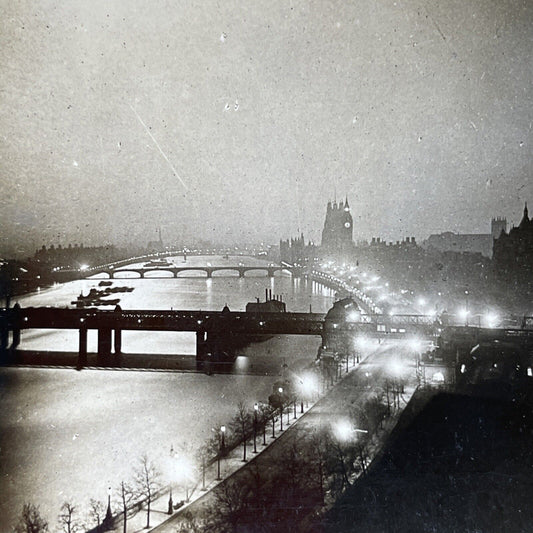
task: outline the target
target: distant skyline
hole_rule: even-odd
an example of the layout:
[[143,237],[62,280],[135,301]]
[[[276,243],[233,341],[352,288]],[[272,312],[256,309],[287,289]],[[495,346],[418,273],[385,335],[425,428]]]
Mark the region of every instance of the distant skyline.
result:
[[525,200],[533,204],[532,155],[533,1],[445,0],[433,6],[421,1],[255,1],[250,3],[205,1],[115,2],[0,0],[0,134],[0,257],[7,249],[29,254],[43,244],[146,244],[161,226],[164,242],[275,242],[301,233],[319,244],[328,199],[349,197],[354,219],[354,240],[379,236],[391,241],[414,235],[418,240],[442,231],[489,233],[491,217],[502,216],[511,224],[520,221]]

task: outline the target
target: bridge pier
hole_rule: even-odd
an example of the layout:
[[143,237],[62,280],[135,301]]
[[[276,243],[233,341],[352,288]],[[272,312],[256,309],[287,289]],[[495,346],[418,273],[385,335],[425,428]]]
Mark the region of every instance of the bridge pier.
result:
[[114,351],[115,355],[120,355],[121,353],[122,337],[122,330],[120,329],[115,329],[114,332]]
[[273,278],[274,276],[274,269],[270,268],[269,268],[267,272],[268,272],[268,277]]
[[4,363],[7,362],[7,353],[8,353],[7,349],[9,341],[9,331],[6,327],[2,327],[0,330],[0,362]]
[[87,328],[79,328],[79,344],[78,359],[77,368],[80,369],[87,366]]
[[20,328],[14,328],[12,334],[12,339],[11,350],[16,350],[20,343],[20,335],[21,333]]
[[206,270],[207,276],[208,279],[212,278],[212,271],[208,270]]
[[207,341],[208,335],[206,331],[196,331],[196,356],[197,362],[205,359],[207,352]]
[[112,347],[111,338],[112,329],[107,327],[98,329],[97,356],[98,364],[104,366],[109,365],[109,361],[111,354],[111,345]]

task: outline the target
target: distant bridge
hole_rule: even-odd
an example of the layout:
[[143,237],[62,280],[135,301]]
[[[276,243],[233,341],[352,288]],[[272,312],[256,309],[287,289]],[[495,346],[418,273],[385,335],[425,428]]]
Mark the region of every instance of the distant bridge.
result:
[[50,273],[55,281],[62,282],[85,278],[103,273],[113,280],[117,274],[131,272],[139,274],[139,278],[144,278],[146,273],[157,272],[170,272],[175,279],[181,272],[194,271],[205,272],[207,278],[211,278],[213,273],[217,271],[236,271],[240,277],[244,277],[246,272],[256,270],[265,272],[268,277],[273,277],[276,271],[287,271],[297,278],[303,274],[303,268],[284,263],[277,265],[256,265],[246,266],[241,264],[237,265],[199,266],[178,266],[171,263],[167,265],[136,267],[130,265],[147,261],[154,261],[179,255],[195,255],[194,253],[179,251],[168,251],[144,255],[96,266],[71,269],[56,268]]
[[[255,271],[265,272],[268,277],[274,277],[275,272],[282,271],[286,271],[298,276],[302,270],[296,267],[280,266],[235,266],[231,265],[223,266],[176,266],[170,265],[168,266],[144,267],[123,267],[119,269],[114,269],[105,267],[93,270],[90,275],[99,274],[107,274],[111,280],[125,273],[137,273],[141,279],[145,278],[147,274],[170,272],[176,278],[183,272],[205,272],[207,278],[212,278],[214,272],[227,271],[237,272],[240,277],[245,277],[246,272]],[[163,277],[159,276],[149,275],[148,278]]]

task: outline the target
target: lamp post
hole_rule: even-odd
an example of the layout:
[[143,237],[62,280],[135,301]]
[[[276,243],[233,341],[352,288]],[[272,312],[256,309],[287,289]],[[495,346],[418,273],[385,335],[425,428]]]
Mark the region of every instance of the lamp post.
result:
[[221,456],[224,452],[225,442],[225,426],[221,426],[219,436],[219,452],[217,458],[217,481],[221,481],[220,464],[220,460]]
[[257,403],[255,403],[254,406],[254,417],[253,422],[254,440],[254,444],[253,453],[257,453],[256,445],[257,429],[257,417],[258,407],[259,407]]
[[278,391],[280,395],[280,431],[283,431],[283,398],[282,400],[283,388],[279,386]]
[[263,408],[261,417],[263,428],[263,446],[266,446],[266,422],[267,422],[264,409]]
[[469,324],[468,320],[469,312],[469,291],[467,290],[465,290],[466,305],[465,320],[465,326],[468,326]]

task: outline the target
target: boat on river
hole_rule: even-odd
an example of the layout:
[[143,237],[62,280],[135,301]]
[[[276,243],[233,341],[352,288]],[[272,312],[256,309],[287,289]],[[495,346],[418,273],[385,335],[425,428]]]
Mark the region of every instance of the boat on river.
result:
[[149,262],[143,265],[143,266],[147,268],[152,267],[169,267],[173,266],[171,263],[164,259],[160,259],[162,260],[152,260]]
[[92,288],[87,295],[83,295],[83,292],[78,296],[76,300],[70,303],[78,308],[98,306],[106,306],[110,305],[115,306],[120,302],[120,298],[110,299],[104,299],[103,296],[107,296],[109,293],[109,288],[102,291]]

